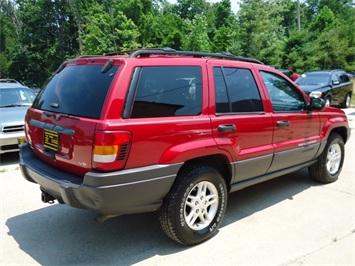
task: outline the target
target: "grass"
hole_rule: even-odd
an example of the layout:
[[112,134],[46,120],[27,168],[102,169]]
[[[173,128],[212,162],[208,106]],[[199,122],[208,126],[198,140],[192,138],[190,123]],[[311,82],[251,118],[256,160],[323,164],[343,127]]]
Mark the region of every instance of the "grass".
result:
[[353,87],[353,92],[351,100],[351,104],[350,105],[351,107],[355,107],[355,78],[352,79]]

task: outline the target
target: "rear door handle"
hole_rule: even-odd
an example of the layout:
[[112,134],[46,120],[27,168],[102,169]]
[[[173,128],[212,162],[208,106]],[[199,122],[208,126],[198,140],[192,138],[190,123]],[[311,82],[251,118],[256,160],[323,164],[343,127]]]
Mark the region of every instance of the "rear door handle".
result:
[[282,128],[290,126],[290,122],[286,120],[282,121],[277,121],[277,127]]
[[232,132],[236,130],[236,125],[232,124],[221,124],[223,125],[219,125],[218,128],[218,132],[223,133],[228,132]]

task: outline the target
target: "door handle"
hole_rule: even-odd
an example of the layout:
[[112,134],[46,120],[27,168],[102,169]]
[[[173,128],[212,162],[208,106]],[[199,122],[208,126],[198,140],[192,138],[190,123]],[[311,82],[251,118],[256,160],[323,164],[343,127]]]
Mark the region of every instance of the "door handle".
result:
[[218,132],[223,133],[228,132],[232,132],[236,130],[236,125],[232,124],[221,124],[223,125],[219,125],[218,128]]
[[286,120],[282,121],[277,121],[277,127],[282,128],[290,126],[290,122]]

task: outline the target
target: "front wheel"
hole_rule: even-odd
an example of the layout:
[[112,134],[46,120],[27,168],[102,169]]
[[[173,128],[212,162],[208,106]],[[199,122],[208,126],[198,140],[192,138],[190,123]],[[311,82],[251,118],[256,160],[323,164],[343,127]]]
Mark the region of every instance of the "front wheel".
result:
[[329,96],[328,95],[325,99],[325,105],[326,107],[330,107],[331,105],[331,100]]
[[161,226],[164,231],[170,238],[179,243],[185,245],[193,245],[202,242],[212,236],[219,227],[225,213],[227,202],[227,191],[225,182],[221,175],[216,169],[206,165],[203,165],[186,171],[178,176],[177,180],[172,189],[166,197],[161,208],[158,213]]
[[333,132],[329,137],[325,148],[323,152],[320,156],[315,164],[311,165],[308,169],[311,176],[316,180],[323,183],[330,183],[336,181],[342,169],[344,158],[345,153],[344,152],[344,142],[340,135]]

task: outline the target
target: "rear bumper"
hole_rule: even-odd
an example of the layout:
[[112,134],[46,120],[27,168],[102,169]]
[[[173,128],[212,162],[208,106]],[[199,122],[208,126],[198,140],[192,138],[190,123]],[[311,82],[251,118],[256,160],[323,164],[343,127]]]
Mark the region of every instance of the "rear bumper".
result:
[[57,199],[60,203],[64,203],[73,207],[89,209],[105,215],[117,215],[153,211],[157,210],[161,205],[164,198],[170,189],[175,179],[178,170],[182,164],[166,165],[157,165],[113,172],[106,173],[98,172],[87,172],[83,178],[71,174],[51,166],[45,163],[36,156],[28,144],[20,145],[20,168],[24,178],[31,182],[38,183],[42,191],[46,192]]

